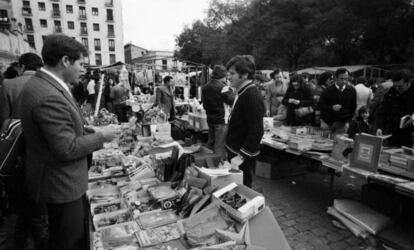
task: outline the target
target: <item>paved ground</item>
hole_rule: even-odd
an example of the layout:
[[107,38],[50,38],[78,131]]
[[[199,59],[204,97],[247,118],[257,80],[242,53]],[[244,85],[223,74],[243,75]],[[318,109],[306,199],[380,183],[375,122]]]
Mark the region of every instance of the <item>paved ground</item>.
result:
[[292,249],[296,250],[353,249],[374,249],[369,247],[369,242],[356,237],[348,231],[335,227],[332,223],[332,219],[326,212],[327,206],[331,205],[333,198],[340,198],[359,199],[361,187],[364,181],[353,176],[345,175],[335,178],[334,187],[331,195],[329,191],[329,176],[325,168],[319,168],[308,172],[304,175],[284,178],[275,180],[268,180],[257,176],[254,180],[253,188],[264,193],[267,204],[273,212],[275,217],[279,223]]

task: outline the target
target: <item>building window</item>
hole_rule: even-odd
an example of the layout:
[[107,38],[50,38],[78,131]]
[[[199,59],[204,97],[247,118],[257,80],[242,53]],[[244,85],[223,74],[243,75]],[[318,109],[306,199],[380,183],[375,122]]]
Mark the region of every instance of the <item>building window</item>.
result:
[[44,35],[42,35],[42,41],[44,42],[46,38],[46,36]]
[[33,27],[32,20],[29,18],[25,18],[25,30],[28,31],[33,31]]
[[66,13],[72,14],[73,12],[73,6],[71,5],[66,5]]
[[23,7],[31,8],[30,7],[30,1],[23,1]]
[[34,36],[33,35],[27,35],[27,39],[30,46],[34,48],[37,48],[35,47],[35,43]]
[[79,16],[81,19],[85,19],[87,18],[86,13],[86,8],[82,6],[80,6],[79,9]]
[[113,17],[113,10],[111,9],[107,9],[107,21],[113,21],[114,20]]
[[109,47],[109,51],[115,51],[115,40],[111,39],[108,40]]
[[59,4],[53,4],[52,7],[53,11],[52,12],[53,17],[59,17],[61,16],[60,11],[60,9]]
[[98,8],[92,8],[92,15],[97,16],[99,15],[99,11]]
[[55,20],[54,23],[55,28],[55,32],[60,33],[62,32],[61,22],[59,20]]
[[101,54],[97,53],[95,55],[95,59],[96,65],[102,65],[102,61]]
[[47,28],[47,20],[45,19],[40,19],[40,26],[43,28]]
[[69,21],[67,22],[68,26],[68,29],[72,30],[76,27],[75,26],[73,21]]
[[116,62],[116,58],[115,54],[110,54],[110,64],[114,64]]
[[101,44],[100,39],[94,39],[94,46],[96,51],[100,51],[101,49]]
[[41,11],[45,11],[46,10],[45,3],[43,2],[39,2],[38,5],[39,10]]
[[93,30],[95,31],[99,31],[100,29],[99,28],[99,24],[94,23],[93,26]]
[[88,38],[82,38],[82,40],[81,40],[83,45],[88,49],[89,47],[88,42]]
[[87,25],[87,23],[81,22],[80,27],[81,25],[81,34],[86,35],[88,34]]
[[166,70],[167,68],[167,60],[162,60],[162,69]]
[[115,36],[114,31],[114,25],[109,24],[108,27],[108,36],[110,37],[114,37]]

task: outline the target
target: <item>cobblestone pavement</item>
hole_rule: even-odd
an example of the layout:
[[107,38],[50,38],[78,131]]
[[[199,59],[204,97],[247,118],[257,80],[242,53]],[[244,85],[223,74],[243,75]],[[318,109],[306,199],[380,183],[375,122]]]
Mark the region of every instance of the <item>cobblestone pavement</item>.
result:
[[339,177],[335,177],[333,192],[329,193],[329,184],[330,176],[325,168],[321,167],[319,169],[307,172],[303,175],[290,177],[274,180],[270,180],[258,177],[254,178],[253,188],[264,194],[266,199],[267,204],[271,209],[275,217],[282,229],[290,245],[293,250],[318,250],[331,249],[336,250],[347,249],[374,249],[369,247],[369,242],[356,237],[347,230],[336,227],[332,224],[332,219],[326,212],[328,206],[332,204],[334,198],[359,199],[360,197],[361,186],[365,181],[348,174],[345,174]]

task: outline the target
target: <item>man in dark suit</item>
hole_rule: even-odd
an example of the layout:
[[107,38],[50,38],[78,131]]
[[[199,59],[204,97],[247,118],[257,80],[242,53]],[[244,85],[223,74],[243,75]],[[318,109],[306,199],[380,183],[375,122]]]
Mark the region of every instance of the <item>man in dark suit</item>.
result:
[[15,119],[19,112],[14,110],[18,108],[18,103],[17,101],[23,87],[26,83],[35,73],[39,68],[43,66],[42,59],[37,55],[33,53],[27,53],[22,55],[19,59],[19,63],[22,67],[23,73],[22,75],[16,78],[10,79],[4,79],[3,85],[1,89],[0,100],[0,125],[5,120],[13,116]]
[[26,182],[30,196],[36,200],[47,204],[49,224],[49,249],[58,249],[79,250],[88,248],[86,223],[88,218],[86,210],[86,202],[85,193],[87,189],[88,175],[87,155],[103,147],[103,142],[112,141],[119,132],[116,128],[110,126],[102,128],[94,132],[86,130],[77,104],[69,90],[69,83],[78,83],[85,70],[83,66],[83,61],[87,51],[83,45],[74,39],[63,35],[51,35],[46,37],[42,51],[42,55],[45,66],[38,71],[28,82],[23,89],[20,99],[21,103],[21,118],[26,144],[27,157],[26,162]]

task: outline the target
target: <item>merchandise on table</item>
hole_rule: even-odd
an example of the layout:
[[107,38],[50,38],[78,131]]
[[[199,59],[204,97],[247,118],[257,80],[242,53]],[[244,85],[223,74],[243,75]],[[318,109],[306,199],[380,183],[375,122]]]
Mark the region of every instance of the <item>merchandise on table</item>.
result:
[[139,225],[142,229],[154,228],[166,225],[172,223],[176,222],[180,219],[179,218],[173,210],[163,210],[159,211],[154,211],[145,213],[138,215],[137,219],[136,219]]
[[121,250],[122,249],[138,249],[138,241],[135,234],[139,229],[138,224],[134,221],[130,221],[132,222],[128,222],[116,225],[111,226],[97,231],[94,235],[95,243],[94,241],[95,250],[117,249]]
[[133,219],[128,209],[123,209],[117,211],[95,215],[93,218],[93,223],[96,230],[100,230],[101,229],[109,226],[126,222],[134,220]]
[[137,231],[136,234],[139,243],[141,247],[144,247],[156,245],[162,243],[168,242],[174,240],[179,239],[184,233],[185,232],[181,231],[176,222],[171,224],[167,225],[156,228]]
[[121,199],[118,199],[110,202],[94,203],[91,204],[91,211],[92,215],[95,215],[105,213],[113,212],[125,208]]

